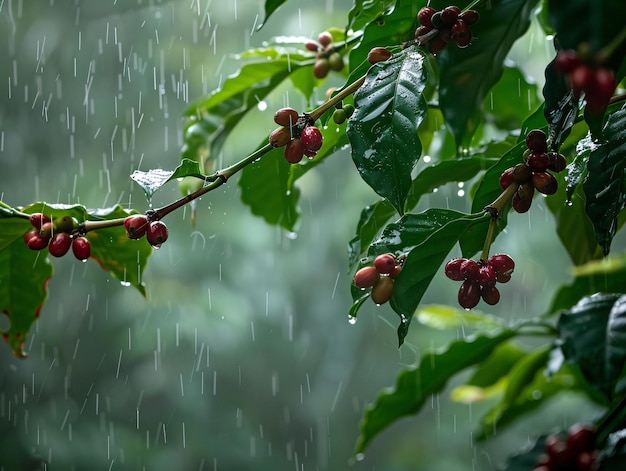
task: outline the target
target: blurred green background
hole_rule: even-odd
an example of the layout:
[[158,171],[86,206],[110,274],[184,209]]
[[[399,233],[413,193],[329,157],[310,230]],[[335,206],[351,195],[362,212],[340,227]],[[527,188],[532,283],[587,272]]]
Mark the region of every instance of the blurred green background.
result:
[[[374,441],[366,454],[355,461],[352,453],[364,407],[382,388],[393,385],[399,369],[416,364],[424,348],[439,347],[464,332],[431,330],[414,323],[405,345],[397,350],[396,317],[390,308],[366,303],[355,326],[348,323],[350,277],[347,271],[347,242],[352,236],[362,207],[377,200],[373,192],[359,178],[345,149],[302,178],[301,220],[297,233],[287,234],[251,215],[239,201],[235,181],[202,198],[198,205],[198,222],[192,228],[187,209],[167,216],[170,240],[150,258],[145,277],[148,299],[109,276],[93,261],[81,265],[70,257],[54,261],[56,272],[49,285],[50,296],[27,342],[28,360],[16,359],[5,344],[0,345],[0,469],[276,470],[491,470],[537,432],[593,417],[593,408],[574,396],[560,396],[532,417],[485,444],[472,445],[472,432],[487,404],[471,406],[451,403],[447,392],[435,397],[422,414],[399,422]],[[175,168],[182,143],[182,114],[190,102],[212,91],[237,69],[231,55],[280,34],[313,37],[329,26],[345,27],[350,0],[288,1],[259,33],[254,30],[264,16],[264,0],[195,0],[172,2],[130,0],[117,2],[9,0],[0,3],[0,196],[6,203],[17,206],[43,200],[52,203],[81,203],[93,209],[118,204],[144,212],[149,206],[140,188],[127,177],[134,169]],[[570,279],[568,257],[553,236],[553,219],[539,200],[528,215],[511,216],[508,230],[496,242],[493,250],[510,252],[517,262],[516,277],[502,291],[503,301],[489,311],[511,320],[544,312],[556,286]],[[308,105],[286,85],[266,103],[243,121],[219,157],[220,166],[230,164],[250,153],[274,127],[272,112],[286,104],[302,110]],[[541,84],[541,69],[553,47],[534,26],[510,57]],[[450,185],[423,200],[420,207],[435,206],[469,210],[465,187]],[[423,302],[456,304],[457,285],[437,275]],[[151,203],[157,206],[179,197],[177,185],[171,184],[158,192]],[[334,75],[328,85],[340,85],[343,78]],[[316,100],[324,98],[325,88],[317,91]]]

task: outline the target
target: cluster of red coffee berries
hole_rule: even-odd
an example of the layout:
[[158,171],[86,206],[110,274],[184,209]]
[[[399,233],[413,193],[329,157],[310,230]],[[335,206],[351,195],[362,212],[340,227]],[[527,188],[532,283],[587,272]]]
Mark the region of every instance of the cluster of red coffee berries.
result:
[[325,31],[318,35],[317,41],[307,41],[304,46],[311,51],[316,52],[316,61],[313,67],[313,74],[319,79],[325,78],[331,70],[340,71],[344,68],[344,62],[342,56],[334,47],[332,35],[329,32]]
[[415,32],[415,40],[426,47],[432,54],[436,54],[442,51],[451,40],[460,48],[464,48],[468,46],[472,39],[472,34],[470,26],[478,22],[480,18],[479,12],[471,9],[461,12],[460,8],[456,6],[449,6],[439,11],[429,6],[425,6],[419,10],[417,18],[421,25]]
[[477,305],[481,297],[488,305],[496,305],[500,299],[500,294],[495,282],[505,283],[510,280],[515,266],[513,259],[508,254],[494,254],[487,260],[477,260],[462,258],[456,258],[447,262],[445,266],[445,275],[450,279],[456,281],[463,281],[458,292],[458,302],[462,308],[471,309]]
[[556,434],[548,436],[545,441],[545,452],[540,455],[532,471],[590,471],[594,470],[597,463],[598,456],[595,450],[596,430],[592,425],[586,424],[574,424],[568,430],[566,437],[564,438]]
[[354,285],[362,289],[372,288],[370,295],[373,301],[379,305],[386,303],[392,297],[394,285],[394,280],[401,271],[405,256],[396,257],[390,253],[377,256],[374,260],[373,265],[364,267],[358,270],[353,278]]
[[555,65],[560,71],[567,75],[570,85],[575,94],[579,96],[584,93],[587,104],[587,109],[593,113],[602,112],[607,106],[609,101],[615,90],[617,83],[613,72],[610,68],[603,67],[597,62],[597,58],[588,49],[588,47],[582,47],[583,50],[578,52],[573,50],[562,50],[558,51],[555,61]]
[[559,187],[556,178],[546,170],[559,173],[566,168],[566,161],[563,155],[557,152],[548,152],[546,136],[543,131],[535,129],[529,132],[526,137],[526,143],[527,149],[524,153],[524,162],[507,169],[501,174],[499,182],[502,189],[506,189],[515,182],[519,185],[512,199],[512,205],[514,210],[519,213],[524,213],[530,209],[535,190],[546,195],[554,194]]
[[292,108],[281,108],[274,114],[274,121],[281,126],[273,131],[269,137],[269,141],[272,146],[277,148],[281,147],[285,147],[284,154],[285,158],[289,163],[294,164],[299,163],[305,154],[308,158],[313,158],[322,146],[323,142],[323,136],[320,130],[310,122],[313,121],[306,116],[300,117],[297,111]]
[[41,250],[48,248],[50,255],[57,257],[61,257],[67,253],[71,247],[74,255],[77,259],[82,261],[88,259],[91,253],[90,244],[87,238],[74,233],[79,224],[71,216],[67,215],[57,218],[53,222],[50,217],[42,213],[32,213],[29,218],[30,222],[34,228],[24,234],[24,240],[31,250]]
[[124,226],[129,239],[139,239],[145,235],[148,241],[153,247],[158,248],[168,239],[168,230],[166,225],[160,220],[150,221],[146,215],[137,214],[129,216],[124,220]]

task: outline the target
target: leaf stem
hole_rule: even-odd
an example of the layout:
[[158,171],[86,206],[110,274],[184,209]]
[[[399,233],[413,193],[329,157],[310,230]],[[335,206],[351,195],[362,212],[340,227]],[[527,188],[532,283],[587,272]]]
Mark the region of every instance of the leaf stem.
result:
[[483,209],[488,212],[495,218],[499,217],[499,214],[502,210],[504,206],[513,196],[517,190],[519,186],[519,182],[514,182],[506,188],[495,200]]
[[487,260],[489,256],[490,247],[493,240],[493,236],[497,225],[497,221],[498,217],[491,215],[487,234],[484,243],[483,249],[480,258],[482,260]]

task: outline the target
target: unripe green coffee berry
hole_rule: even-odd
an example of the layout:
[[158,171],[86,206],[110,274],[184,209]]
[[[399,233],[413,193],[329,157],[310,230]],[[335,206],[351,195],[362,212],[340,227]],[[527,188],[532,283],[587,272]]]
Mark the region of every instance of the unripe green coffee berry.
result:
[[328,61],[331,69],[335,71],[341,71],[344,67],[344,62],[342,56],[337,52],[332,52],[328,58]]
[[346,121],[347,117],[346,113],[343,108],[342,109],[338,109],[334,110],[332,117],[334,122],[339,125],[344,123]]
[[330,65],[328,59],[324,58],[319,58],[315,63],[313,67],[313,72],[316,78],[320,79],[325,78],[328,74],[330,70]]

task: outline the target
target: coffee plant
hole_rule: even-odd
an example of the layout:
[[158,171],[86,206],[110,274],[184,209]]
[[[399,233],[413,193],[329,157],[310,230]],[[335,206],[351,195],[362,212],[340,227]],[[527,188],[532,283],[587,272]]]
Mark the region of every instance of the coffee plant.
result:
[[[565,431],[538,431],[535,444],[511,457],[506,470],[619,470],[626,460],[626,254],[611,253],[612,240],[626,220],[626,96],[622,81],[626,75],[626,3],[622,0],[478,0],[451,5],[439,0],[355,0],[344,27],[327,29],[314,38],[283,37],[238,55],[242,67],[217,90],[193,103],[187,111],[180,161],[170,170],[135,171],[131,176],[149,198],[165,184],[179,184],[183,195],[171,204],[142,213],[119,206],[94,210],[81,206],[34,202],[24,205],[0,204],[0,308],[10,324],[1,334],[17,356],[26,357],[24,342],[43,309],[53,268],[50,257],[61,257],[71,251],[78,260],[92,259],[116,278],[146,294],[141,277],[152,251],[168,241],[165,216],[224,184],[237,174],[242,203],[269,223],[292,232],[298,219],[298,179],[348,145],[356,170],[380,199],[363,209],[349,251],[353,305],[346,310],[353,320],[365,301],[387,306],[397,315],[397,341],[401,347],[411,325],[439,317],[473,333],[422,355],[416,367],[399,371],[395,387],[382,392],[365,411],[354,455],[359,456],[376,436],[404,416],[415,414],[458,373],[470,373],[460,391],[473,391],[464,400],[477,401],[489,395],[497,398],[473,439],[484,440],[523,417],[562,391],[576,390],[604,408],[594,424],[578,424]],[[515,276],[515,261],[507,254],[491,253],[492,241],[505,235],[508,218],[532,210],[538,192],[546,197],[545,204],[556,220],[556,232],[544,236],[558,238],[576,267],[574,282],[558,289],[547,312],[517,323],[469,310],[481,303],[506,305],[510,294],[505,283]],[[310,109],[276,109],[274,121],[279,126],[243,160],[213,172],[216,157],[242,117],[286,80],[311,103]],[[501,101],[524,99],[507,82],[527,83],[518,69],[504,61],[516,41],[528,30],[531,21],[538,21],[553,46],[553,60],[545,65],[543,100],[529,98],[528,105],[500,111],[497,105],[486,114],[486,100],[496,94]],[[436,207],[414,212],[421,198],[448,182],[471,182],[471,213]],[[456,306],[421,306],[421,299],[439,270],[460,286]],[[328,91],[324,102],[315,104],[312,92],[330,76],[342,76],[345,85]],[[454,146],[433,146],[433,136],[444,128],[454,140]],[[272,13],[288,0],[265,0],[265,22],[271,22]],[[516,339],[535,336],[535,348],[521,347]],[[429,165],[416,165],[429,154]],[[449,256],[458,247],[462,257]]]

